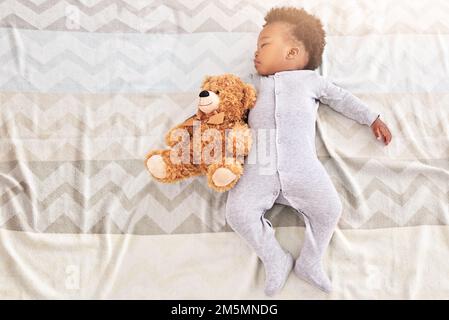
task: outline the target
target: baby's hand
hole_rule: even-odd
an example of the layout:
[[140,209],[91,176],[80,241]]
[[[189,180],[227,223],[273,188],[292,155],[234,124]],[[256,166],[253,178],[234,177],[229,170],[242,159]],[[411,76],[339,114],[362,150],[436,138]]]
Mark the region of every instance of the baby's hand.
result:
[[392,136],[388,128],[383,121],[378,118],[372,123],[371,127],[374,134],[378,140],[384,139],[385,141],[384,140],[385,146],[389,144],[392,138]]

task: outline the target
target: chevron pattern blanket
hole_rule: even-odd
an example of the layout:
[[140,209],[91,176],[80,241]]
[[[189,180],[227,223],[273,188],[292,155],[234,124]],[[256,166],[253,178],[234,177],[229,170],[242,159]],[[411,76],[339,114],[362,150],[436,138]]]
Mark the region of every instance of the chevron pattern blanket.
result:
[[[224,211],[227,194],[213,193],[202,176],[171,185],[153,182],[142,164],[146,151],[164,146],[163,134],[196,111],[197,92],[204,75],[230,72],[245,78],[253,71],[252,58],[265,13],[279,1],[85,0],[0,0],[0,257],[0,298],[262,298],[263,275],[257,258],[225,223]],[[448,297],[449,281],[440,278],[447,268],[449,237],[449,44],[449,5],[445,0],[409,1],[304,0],[293,3],[320,17],[327,33],[327,45],[319,72],[356,95],[381,114],[394,135],[389,147],[375,140],[369,130],[324,105],[318,109],[316,151],[340,194],[343,204],[343,214],[329,250],[327,265],[336,290],[328,297],[292,277],[279,297],[284,298]],[[289,206],[275,205],[266,215],[277,229],[280,240],[297,255],[305,225]]]

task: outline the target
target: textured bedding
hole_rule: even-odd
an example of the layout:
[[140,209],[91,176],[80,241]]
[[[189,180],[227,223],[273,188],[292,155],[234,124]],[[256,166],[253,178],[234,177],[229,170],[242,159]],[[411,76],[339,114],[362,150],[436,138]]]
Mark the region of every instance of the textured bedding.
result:
[[[204,177],[191,178],[174,185],[160,184],[151,179],[142,162],[148,150],[164,147],[163,136],[169,129],[195,112],[199,86],[204,76],[230,72],[246,79],[253,71],[252,58],[264,15],[274,5],[297,5],[320,17],[327,33],[327,44],[319,72],[367,103],[389,127],[394,137],[388,147],[376,140],[369,129],[323,105],[318,109],[316,152],[340,194],[344,211],[326,256],[326,268],[336,290],[328,296],[291,275],[278,299],[449,298],[449,64],[449,4],[444,0],[414,1],[253,1],[18,0],[0,0],[0,298],[64,298],[263,299],[264,270],[254,253],[226,224],[224,213],[227,194],[211,192]],[[304,233],[304,223],[292,208],[277,204],[267,213],[282,244],[297,256]]]

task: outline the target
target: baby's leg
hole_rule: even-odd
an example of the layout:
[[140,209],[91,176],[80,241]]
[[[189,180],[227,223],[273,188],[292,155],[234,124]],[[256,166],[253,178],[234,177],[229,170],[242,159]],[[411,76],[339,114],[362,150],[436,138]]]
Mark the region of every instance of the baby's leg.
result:
[[326,292],[332,291],[332,285],[323,268],[322,259],[341,214],[342,208],[341,202],[336,192],[331,191],[329,194],[321,194],[319,203],[307,205],[307,209],[296,209],[303,215],[306,227],[303,246],[301,250],[300,255],[295,264],[294,271],[297,276],[318,287]]
[[[237,234],[239,234],[256,253],[263,263],[266,277],[265,282],[265,293],[270,296],[279,291],[283,286],[293,266],[294,260],[289,252],[284,251],[275,237],[275,231],[270,222],[264,216],[265,211],[272,207],[275,199],[274,191],[264,194],[254,194],[255,188],[243,188],[240,184],[245,177],[245,173],[235,187],[229,191],[226,207],[226,216],[227,222]],[[270,189],[270,185],[264,185],[265,191]]]

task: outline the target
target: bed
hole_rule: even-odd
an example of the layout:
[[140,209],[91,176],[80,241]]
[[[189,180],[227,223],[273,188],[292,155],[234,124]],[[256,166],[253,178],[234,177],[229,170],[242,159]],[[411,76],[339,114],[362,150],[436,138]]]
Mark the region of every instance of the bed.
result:
[[[298,5],[321,18],[327,34],[323,63],[317,71],[347,89],[378,111],[394,136],[388,147],[375,139],[369,128],[352,121],[323,104],[318,109],[316,151],[340,194],[344,212],[325,256],[326,271],[333,282],[334,292],[325,294],[291,274],[282,292],[274,299],[445,299],[449,297],[449,45],[449,4],[444,0],[420,1],[350,1],[242,1],[20,0],[0,0],[0,299],[263,299],[264,269],[254,252],[227,226],[224,213],[227,194],[209,190],[205,177],[195,177],[170,186],[152,181],[142,162],[149,149],[164,147],[163,136],[169,129],[195,112],[198,90],[204,76],[229,72],[246,79],[253,72],[252,57],[265,12],[273,6]],[[282,245],[298,257],[305,225],[295,210],[277,203],[267,214]]]

